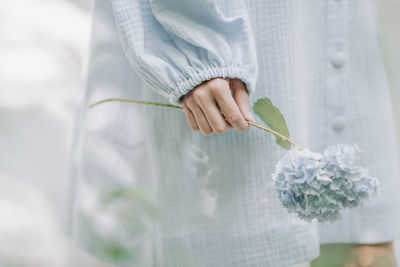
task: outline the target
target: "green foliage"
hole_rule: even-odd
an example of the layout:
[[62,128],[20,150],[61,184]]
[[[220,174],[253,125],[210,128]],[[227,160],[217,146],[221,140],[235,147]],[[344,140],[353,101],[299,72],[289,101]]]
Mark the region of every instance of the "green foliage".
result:
[[[163,218],[162,212],[156,204],[150,197],[150,193],[141,187],[120,187],[109,191],[103,194],[98,203],[98,208],[94,214],[83,214],[85,234],[90,242],[90,246],[95,252],[99,253],[101,258],[118,266],[124,263],[129,263],[130,266],[146,266],[141,263],[146,260],[143,256],[144,242],[149,242],[149,234],[153,229],[154,225],[161,222]],[[99,230],[96,226],[97,214],[105,215],[114,218],[118,224],[118,228],[103,229]]]
[[[288,138],[290,138],[289,130],[288,130],[285,119],[280,111],[277,107],[273,105],[270,99],[266,97],[257,100],[253,107],[254,112],[261,118],[263,122],[267,124],[271,129],[279,133]],[[284,149],[289,150],[291,145],[285,141],[281,138],[277,136],[276,139],[277,144],[281,146]]]
[[311,267],[326,267],[349,266],[365,266],[388,267],[395,267],[396,265],[393,257],[391,257],[390,253],[385,253],[383,248],[378,248],[380,249],[375,248],[375,252],[371,254],[369,258],[361,257],[360,250],[357,250],[357,244],[325,244],[320,246],[320,256],[311,262]]
[[[136,188],[125,187],[116,189],[104,195],[102,199],[102,204],[104,208],[118,201],[121,201],[129,205],[129,210],[131,211],[136,210],[142,214],[147,214],[147,216],[153,219],[162,219],[162,215],[160,210],[152,202],[148,197],[148,192],[138,187]],[[130,212],[127,214],[131,214]]]
[[129,250],[127,249],[118,242],[112,241],[107,241],[102,248],[101,252],[105,255],[106,255],[113,260],[117,260],[122,261],[122,260],[126,261],[128,260],[133,262],[136,257],[136,251],[134,250]]

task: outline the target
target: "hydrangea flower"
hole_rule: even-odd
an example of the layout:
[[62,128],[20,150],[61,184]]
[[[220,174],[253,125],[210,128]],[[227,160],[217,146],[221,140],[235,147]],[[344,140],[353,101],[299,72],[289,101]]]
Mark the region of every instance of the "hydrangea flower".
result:
[[297,148],[292,149],[277,163],[275,172],[272,174],[279,198],[283,205],[290,212],[297,213],[300,218],[310,222],[315,218],[320,222],[332,222],[341,218],[340,211],[344,208],[349,208],[362,207],[363,203],[373,194],[378,193],[379,185],[378,179],[370,176],[367,169],[360,167],[356,162],[360,154],[359,149],[357,145],[352,146],[339,145],[332,147],[328,147],[322,154],[312,152],[306,149],[301,151]]

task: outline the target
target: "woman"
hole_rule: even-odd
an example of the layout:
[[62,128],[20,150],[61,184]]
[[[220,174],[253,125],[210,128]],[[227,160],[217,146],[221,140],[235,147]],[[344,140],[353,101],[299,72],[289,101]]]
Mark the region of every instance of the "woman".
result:
[[[381,247],[392,257],[391,241],[398,237],[400,226],[397,156],[390,98],[382,60],[375,10],[373,1],[357,0],[298,1],[278,0],[267,1],[261,0],[96,0],[85,94],[78,117],[74,155],[74,234],[78,243],[92,253],[123,266],[274,266],[288,266],[308,262],[318,256],[320,243],[352,243],[363,253],[363,244],[376,244],[377,251]],[[270,177],[276,163],[285,153],[275,142],[274,138],[256,129],[249,129],[246,121],[255,121],[249,104],[266,95],[284,114],[293,139],[319,153],[329,145],[341,143],[358,144],[363,152],[363,165],[382,181],[381,194],[371,199],[364,208],[345,212],[342,220],[332,224],[320,225],[307,223],[286,212],[279,202]],[[184,117],[181,111],[113,102],[87,111],[88,104],[107,97],[120,97],[183,105]],[[123,204],[132,203],[123,209],[118,205],[108,213],[104,211],[104,195],[110,203],[110,193],[112,201],[122,196]],[[370,253],[372,264],[379,253]],[[133,193],[127,194],[125,188],[131,188]],[[137,188],[147,193],[138,193]]]

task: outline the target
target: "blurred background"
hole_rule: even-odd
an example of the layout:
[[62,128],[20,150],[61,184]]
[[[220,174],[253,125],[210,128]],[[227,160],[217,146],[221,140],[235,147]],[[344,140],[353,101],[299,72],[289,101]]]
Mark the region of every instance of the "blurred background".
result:
[[[68,231],[68,189],[70,185],[68,177],[69,155],[75,110],[79,94],[82,90],[81,74],[89,41],[91,0],[1,0],[0,11],[0,196],[0,266],[107,266],[74,249],[64,232]],[[381,30],[386,64],[391,89],[400,149],[400,15],[400,0],[377,0],[381,24]],[[396,252],[400,260],[400,250],[397,245]]]

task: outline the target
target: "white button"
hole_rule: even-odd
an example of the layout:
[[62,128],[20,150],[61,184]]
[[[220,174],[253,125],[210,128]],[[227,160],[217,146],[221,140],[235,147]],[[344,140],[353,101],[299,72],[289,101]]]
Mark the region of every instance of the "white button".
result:
[[337,116],[333,119],[332,126],[332,127],[334,131],[338,132],[342,131],[345,127],[347,122],[346,118],[343,116]]
[[335,53],[331,59],[331,62],[333,66],[337,68],[341,68],[344,65],[345,61],[345,57],[344,53],[340,52],[336,52],[338,53]]

